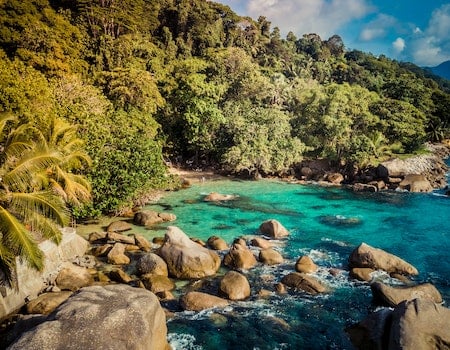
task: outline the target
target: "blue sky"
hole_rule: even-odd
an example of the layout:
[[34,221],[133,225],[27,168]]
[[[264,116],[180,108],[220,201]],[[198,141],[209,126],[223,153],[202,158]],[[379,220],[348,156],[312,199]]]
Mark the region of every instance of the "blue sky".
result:
[[238,14],[244,16],[249,16],[256,19],[263,14],[272,24],[272,28],[278,26],[284,36],[291,30],[299,37],[306,33],[318,33],[324,41],[334,34],[341,35],[347,49],[357,49],[377,55],[382,54],[394,59],[412,62],[420,66],[435,66],[446,60],[450,60],[450,0],[445,1],[435,0],[367,0],[214,0],[229,6]]

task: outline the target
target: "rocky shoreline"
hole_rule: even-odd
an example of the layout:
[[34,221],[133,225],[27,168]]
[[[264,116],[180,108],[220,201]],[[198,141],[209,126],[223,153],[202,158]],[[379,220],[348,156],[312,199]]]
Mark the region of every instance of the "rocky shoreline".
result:
[[[450,310],[441,305],[442,298],[438,290],[429,283],[417,284],[411,277],[418,274],[417,269],[401,258],[363,243],[356,247],[349,257],[347,269],[319,266],[308,256],[300,256],[293,266],[287,266],[279,248],[290,233],[277,220],[267,220],[260,225],[258,234],[252,237],[237,237],[230,246],[218,236],[212,236],[205,242],[190,238],[176,226],[169,226],[164,237],[155,238],[152,243],[136,233],[125,234],[131,229],[127,222],[114,222],[103,232],[92,232],[89,236],[90,247],[86,254],[62,266],[56,277],[38,298],[29,302],[26,307],[26,315],[19,316],[14,328],[9,332],[6,345],[11,349],[26,349],[39,348],[45,344],[48,349],[81,347],[88,349],[107,347],[119,337],[118,348],[137,349],[168,349],[166,320],[179,312],[188,311],[197,312],[212,308],[219,310],[239,301],[264,299],[273,294],[302,296],[334,293],[316,273],[327,271],[331,279],[348,273],[348,277],[371,285],[374,303],[381,306],[390,306],[394,310],[372,313],[366,319],[346,330],[357,349],[377,348],[398,349],[398,344],[417,344],[425,334],[431,339],[422,349],[434,349],[440,344],[450,344],[450,335],[441,330],[450,328]],[[288,271],[281,277],[264,275],[255,278],[265,280],[264,287],[252,285],[255,276],[249,277],[257,267],[264,266],[282,266]],[[146,211],[135,214],[135,223],[150,225],[158,220],[175,221],[175,216]],[[380,270],[396,281],[393,285],[383,283],[374,278]],[[401,349],[415,349],[412,345]]]
[[[294,166],[285,174],[279,178],[283,180],[294,183],[313,184],[318,184],[322,186],[345,186],[355,191],[374,192],[388,190],[396,190],[414,192],[430,192],[436,189],[445,189],[447,185],[446,175],[449,169],[444,160],[450,157],[450,145],[442,143],[438,144],[427,143],[425,147],[427,154],[412,156],[406,159],[394,158],[384,161],[375,166],[369,166],[361,169],[336,166],[332,161],[321,159],[305,160]],[[192,183],[199,183],[229,178],[230,174],[222,174],[212,169],[207,170],[182,168],[170,168],[168,173],[181,177],[183,185],[188,186]],[[260,179],[262,175],[258,174],[254,179]]]
[[[237,237],[230,246],[218,236],[212,236],[205,242],[189,237],[176,227],[170,226],[165,236],[149,241],[139,234],[127,232],[132,228],[127,222],[117,221],[110,224],[106,230],[89,233],[90,249],[71,262],[61,265],[51,279],[47,279],[39,297],[29,301],[19,314],[10,317],[10,322],[4,323],[2,331],[4,335],[1,345],[13,349],[31,349],[50,342],[45,338],[48,332],[56,332],[49,324],[57,325],[64,334],[74,321],[84,348],[88,348],[92,341],[82,336],[86,331],[104,340],[94,343],[101,347],[111,343],[110,334],[114,339],[114,331],[102,326],[92,330],[93,324],[99,323],[111,313],[112,320],[122,314],[129,325],[143,318],[148,325],[148,332],[143,336],[130,329],[124,341],[127,349],[168,349],[166,319],[181,311],[187,310],[196,312],[210,308],[222,308],[241,300],[266,298],[273,294],[314,295],[333,292],[316,275],[317,271],[327,272],[331,278],[344,274],[353,279],[370,284],[375,304],[394,309],[375,312],[366,319],[346,330],[355,347],[359,349],[375,348],[398,349],[400,344],[414,344],[422,337],[431,335],[435,343],[424,345],[423,349],[434,349],[437,343],[450,344],[449,335],[441,330],[450,328],[449,310],[441,305],[442,298],[434,286],[427,284],[417,284],[411,277],[418,273],[416,269],[400,258],[362,243],[352,252],[346,269],[319,266],[307,256],[300,256],[293,266],[287,266],[279,248],[289,233],[281,224],[273,219],[261,224],[258,235],[251,237]],[[405,190],[419,192],[428,191],[432,188],[442,188],[447,168],[442,160],[450,154],[450,147],[433,145],[433,154],[414,157],[404,161],[391,160],[362,173],[354,174],[350,186],[355,191]],[[348,173],[335,171],[326,161],[317,160],[301,164],[297,170],[297,175],[286,180],[305,183],[312,182],[327,186],[342,186],[350,183]],[[148,226],[177,220],[173,214],[141,211],[134,214],[134,224]],[[172,170],[185,179],[185,184],[215,180],[225,178],[212,172],[182,171]],[[102,306],[103,312],[88,311],[90,320],[87,325],[85,311],[66,317],[82,301],[88,310],[99,297],[108,300],[110,307]],[[291,269],[279,279],[275,276],[248,276],[257,266],[276,266]],[[378,271],[383,271],[396,281],[394,285],[387,285],[373,279]],[[211,193],[204,199],[211,201],[234,200],[232,196]],[[261,287],[249,284],[255,278],[265,280]],[[142,307],[128,306],[133,297],[141,303]],[[69,341],[67,337],[61,335],[61,341]],[[419,307],[423,311],[411,313]],[[181,280],[184,287],[178,287]],[[415,349],[411,346],[403,349]]]

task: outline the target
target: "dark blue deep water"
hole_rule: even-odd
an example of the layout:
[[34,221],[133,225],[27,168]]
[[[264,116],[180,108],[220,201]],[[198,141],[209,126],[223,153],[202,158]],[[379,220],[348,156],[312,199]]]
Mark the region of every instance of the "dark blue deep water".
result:
[[[417,194],[393,192],[368,193],[355,193],[345,189],[293,184],[271,181],[244,182],[228,180],[194,184],[191,188],[169,194],[150,208],[160,211],[166,210],[177,215],[177,221],[171,224],[180,227],[187,235],[205,240],[212,235],[222,236],[229,244],[235,237],[256,235],[259,225],[266,219],[278,219],[290,232],[290,236],[276,247],[285,258],[285,264],[275,267],[260,266],[245,272],[252,287],[252,295],[249,300],[233,303],[224,310],[209,310],[199,313],[177,311],[168,323],[169,341],[174,349],[353,349],[344,330],[374,310],[370,289],[367,284],[350,280],[346,270],[348,256],[356,246],[363,242],[397,255],[417,267],[420,273],[415,279],[419,282],[431,282],[440,290],[447,307],[450,303],[450,199],[439,191],[429,194]],[[273,290],[273,286],[284,275],[294,270],[295,260],[302,255],[308,255],[321,267],[315,276],[330,288],[330,293],[318,296],[311,296],[301,293],[278,295],[274,292],[263,298],[257,296],[261,289]],[[216,204],[203,202],[202,197],[212,191],[240,195],[237,201]],[[165,227],[146,231],[147,238],[163,234]],[[328,271],[332,267],[344,270],[334,278]],[[388,276],[380,273],[379,279],[389,280]]]

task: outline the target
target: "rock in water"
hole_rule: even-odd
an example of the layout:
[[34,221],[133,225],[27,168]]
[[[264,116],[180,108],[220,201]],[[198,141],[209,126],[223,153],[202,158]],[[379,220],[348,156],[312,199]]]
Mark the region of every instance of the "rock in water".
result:
[[204,197],[204,201],[208,202],[212,202],[227,201],[234,200],[238,198],[238,196],[236,195],[225,194],[221,194],[216,192],[211,192],[211,193]]
[[273,220],[268,220],[264,222],[261,224],[259,229],[263,234],[268,236],[272,238],[280,238],[288,236],[289,234],[288,230],[279,222],[279,221],[271,219]]
[[318,281],[318,280],[311,276],[302,273],[294,272],[284,276],[281,282],[287,286],[293,288],[297,290],[302,290],[310,294],[315,295],[319,293],[327,292],[327,288]]
[[369,315],[366,319],[346,329],[354,346],[361,350],[374,349],[397,350],[425,350],[446,349],[450,349],[450,310],[427,299],[415,299],[411,301],[405,301],[399,304],[393,311],[387,308],[382,309]]
[[393,307],[399,304],[403,301],[407,301],[412,300],[418,298],[427,299],[432,301],[436,303],[442,303],[442,297],[438,290],[430,283],[426,283],[410,287],[392,287],[379,282],[373,282],[371,286],[372,293],[375,300],[387,305]]
[[231,300],[242,300],[248,298],[250,295],[250,286],[248,281],[246,277],[240,273],[235,271],[229,271],[223,278],[220,283],[220,292],[226,297]]
[[362,242],[351,254],[349,258],[350,269],[356,267],[378,269],[383,270],[389,273],[397,273],[405,275],[417,275],[418,273],[417,269],[413,266],[402,259],[394,255],[377,248],[374,248]]
[[228,245],[225,240],[220,237],[216,236],[210,236],[207,241],[207,245],[210,249],[217,250],[224,250],[228,249]]
[[223,263],[227,266],[233,269],[242,269],[246,270],[254,267],[257,263],[257,261],[251,250],[244,244],[235,243],[230,249],[228,253],[224,256]]
[[229,305],[228,301],[222,298],[212,295],[206,293],[198,292],[192,291],[194,292],[189,292],[183,296],[180,300],[181,305],[184,310],[195,311],[199,311],[211,308],[221,308],[225,307]]
[[299,257],[295,265],[295,269],[297,272],[310,273],[316,272],[318,269],[318,267],[309,256],[304,255],[304,256]]
[[277,251],[271,248],[267,249],[265,249],[261,250],[259,256],[259,260],[263,263],[267,265],[274,265],[283,263],[284,260],[281,254]]
[[418,350],[441,349],[450,349],[450,310],[442,306],[436,304],[429,300],[423,299],[413,299],[415,300],[403,302],[396,307],[392,314],[392,323],[388,348],[394,350]]
[[47,317],[47,319],[29,331],[24,333],[10,346],[10,350],[55,349],[76,350],[80,349],[145,350],[166,350],[170,348],[167,342],[167,331],[165,315],[156,296],[147,290],[123,285],[110,285],[105,287],[95,286],[84,288],[70,298]]
[[159,254],[167,264],[170,275],[177,278],[202,278],[208,276],[214,275],[220,266],[220,258],[216,253],[205,248],[192,241],[185,233],[175,226],[169,226],[165,235],[165,239],[163,244],[159,250]]

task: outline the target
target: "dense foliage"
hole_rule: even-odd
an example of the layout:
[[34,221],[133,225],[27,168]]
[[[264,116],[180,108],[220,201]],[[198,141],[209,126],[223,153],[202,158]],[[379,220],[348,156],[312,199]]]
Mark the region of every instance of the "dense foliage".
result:
[[13,113],[24,123],[49,127],[57,120],[76,126],[77,137],[84,141],[84,149],[92,160],[74,172],[87,177],[91,183],[93,202],[80,207],[76,201],[69,204],[77,216],[85,217],[118,210],[153,188],[167,186],[166,161],[189,163],[195,166],[213,165],[231,172],[251,174],[283,174],[304,157],[326,157],[340,164],[364,165],[392,152],[415,152],[425,140],[434,141],[449,137],[450,84],[415,66],[357,51],[347,51],[338,34],[326,40],[313,33],[298,38],[291,32],[284,39],[264,16],[256,20],[239,17],[226,6],[202,0],[3,0],[0,4],[0,111]]

